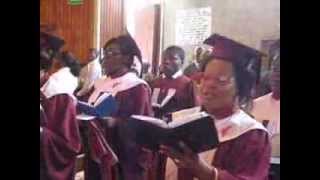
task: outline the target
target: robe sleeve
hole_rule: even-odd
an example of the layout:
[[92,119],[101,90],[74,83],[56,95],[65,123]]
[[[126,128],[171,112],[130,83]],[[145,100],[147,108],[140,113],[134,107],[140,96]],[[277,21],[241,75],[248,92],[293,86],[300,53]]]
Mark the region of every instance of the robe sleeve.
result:
[[[266,132],[259,130],[254,130],[250,132],[243,135],[239,141],[239,149],[237,148],[238,153],[229,156],[233,158],[228,159],[228,164],[226,169],[217,168],[218,172],[218,180],[258,180],[268,179],[269,163],[271,150],[269,138],[268,134]],[[226,156],[221,158],[227,158]]]
[[65,94],[61,95],[57,95],[43,101],[43,108],[46,114],[47,120],[48,120],[46,125],[43,129],[41,141],[43,156],[47,169],[49,176],[54,178],[63,177],[72,177],[75,160],[77,154],[80,150],[81,146],[81,142],[80,135],[78,127],[78,123],[76,119],[76,111],[74,101],[72,98]]

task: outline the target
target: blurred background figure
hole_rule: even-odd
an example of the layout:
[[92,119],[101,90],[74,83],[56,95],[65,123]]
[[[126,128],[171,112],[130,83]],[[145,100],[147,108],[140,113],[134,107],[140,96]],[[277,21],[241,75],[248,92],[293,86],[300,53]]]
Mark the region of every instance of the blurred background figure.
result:
[[45,120],[40,122],[40,133],[41,137],[40,142],[40,150],[41,173],[41,179],[45,180],[58,179],[74,179],[75,175],[75,169],[76,157],[81,148],[81,141],[78,122],[76,118],[76,100],[73,94],[78,85],[78,79],[80,68],[79,62],[68,52],[64,52],[53,58],[52,65],[56,67],[57,69],[47,80],[40,90],[40,98],[41,96],[40,106],[43,112],[43,116]]
[[198,46],[195,49],[193,56],[194,56],[192,63],[184,69],[184,74],[189,77],[191,77],[194,73],[199,72],[200,68],[201,55],[203,51],[202,47]]
[[99,61],[99,55],[98,50],[94,48],[90,48],[88,54],[88,63],[81,69],[79,79],[80,85],[79,85],[81,89],[75,94],[80,97],[88,93],[92,87],[94,83],[95,80],[99,79],[102,75],[101,65]]
[[264,124],[267,128],[270,134],[271,134],[272,152],[271,162],[270,179],[280,179],[280,39],[277,43],[277,47],[273,49],[270,53],[271,59],[272,57],[271,69],[269,77],[271,92],[254,100],[252,114],[255,118],[257,120]]

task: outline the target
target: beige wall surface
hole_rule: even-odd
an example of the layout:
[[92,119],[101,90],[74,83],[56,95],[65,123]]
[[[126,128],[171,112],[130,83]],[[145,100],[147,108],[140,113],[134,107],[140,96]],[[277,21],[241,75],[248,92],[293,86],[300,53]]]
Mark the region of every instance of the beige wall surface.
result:
[[[212,15],[212,32],[227,36],[254,48],[260,49],[261,40],[270,39],[275,39],[280,37],[280,0],[164,0],[164,18],[163,27],[164,33],[162,38],[164,42],[162,48],[164,48],[175,43],[175,27],[176,19],[175,21],[176,10],[183,9],[211,7]],[[186,46],[185,49],[188,53],[190,58],[191,47]]]

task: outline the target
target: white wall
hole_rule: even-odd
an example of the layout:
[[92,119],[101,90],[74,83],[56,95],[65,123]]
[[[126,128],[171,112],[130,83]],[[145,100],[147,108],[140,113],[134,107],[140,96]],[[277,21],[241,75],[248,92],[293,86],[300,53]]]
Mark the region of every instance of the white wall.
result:
[[[210,6],[212,9],[212,32],[227,36],[259,50],[261,40],[268,39],[275,39],[280,37],[280,0],[164,0],[163,46],[162,48],[164,48],[175,43],[175,11],[178,9],[182,9],[206,7]],[[190,54],[190,50],[189,47],[184,47]]]

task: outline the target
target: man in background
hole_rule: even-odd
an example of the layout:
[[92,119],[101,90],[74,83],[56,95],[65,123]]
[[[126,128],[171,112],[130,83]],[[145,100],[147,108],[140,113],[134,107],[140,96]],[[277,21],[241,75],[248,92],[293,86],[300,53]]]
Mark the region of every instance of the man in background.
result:
[[85,65],[81,70],[79,79],[80,81],[80,85],[81,89],[77,92],[77,96],[79,97],[83,96],[89,92],[93,85],[95,80],[99,79],[102,75],[101,65],[99,61],[99,57],[97,49],[93,48],[90,48],[89,51],[88,60],[88,64]]
[[[170,46],[164,50],[163,54],[163,58],[161,62],[160,68],[160,72],[161,76],[150,83],[153,92],[152,95],[152,105],[155,113],[155,117],[162,119],[165,119],[170,116],[171,113],[180,110],[194,107],[196,104],[196,100],[193,85],[191,79],[184,75],[181,69],[183,65],[185,57],[185,52],[181,47],[177,46]],[[157,179],[155,180],[165,180],[166,156],[159,154],[156,158],[155,170]]]
[[200,63],[202,51],[203,51],[201,47],[197,46],[199,47],[196,47],[193,55],[194,57],[193,62],[188,66],[184,69],[184,75],[188,76],[189,77],[190,77],[195,73],[199,71],[200,67]]

